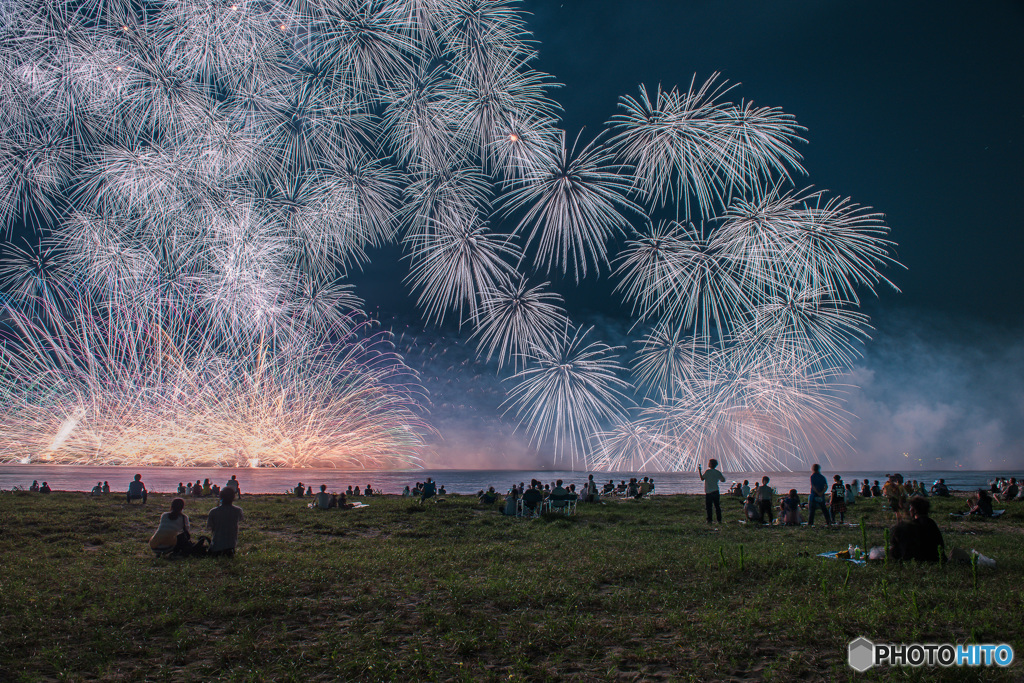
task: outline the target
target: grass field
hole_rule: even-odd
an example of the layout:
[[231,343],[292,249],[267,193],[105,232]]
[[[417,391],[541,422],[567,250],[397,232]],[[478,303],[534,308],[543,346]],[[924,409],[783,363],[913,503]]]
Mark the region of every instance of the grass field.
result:
[[[997,560],[996,569],[908,564],[859,567],[817,557],[817,553],[863,543],[861,528],[754,528],[739,524],[739,502],[724,500],[725,523],[707,526],[701,497],[680,496],[579,506],[578,515],[512,520],[459,495],[423,507],[397,497],[374,497],[366,509],[345,512],[308,510],[304,501],[280,496],[245,496],[239,501],[246,514],[235,559],[155,558],[146,543],[172,496],[153,495],[148,505],[127,507],[119,497],[63,493],[46,495],[0,493],[0,680],[397,680],[1024,680],[1024,610],[1022,604],[1024,504],[1012,502],[1002,519],[954,521],[946,513],[964,506],[961,500],[938,500],[933,511],[949,545],[976,550]],[[846,644],[861,634],[876,642],[947,642],[1010,643],[1019,656],[1009,669],[874,668],[859,676],[846,666]],[[890,520],[876,499],[852,506],[847,521],[865,518],[869,545],[880,545]],[[213,502],[189,500],[186,509],[198,530]]]

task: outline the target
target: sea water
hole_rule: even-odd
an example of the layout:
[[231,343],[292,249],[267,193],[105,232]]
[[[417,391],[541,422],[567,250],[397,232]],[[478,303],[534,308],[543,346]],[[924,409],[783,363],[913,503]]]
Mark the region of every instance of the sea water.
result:
[[[561,479],[580,488],[591,473],[599,487],[611,480],[616,484],[634,477],[652,476],[656,485],[655,494],[703,493],[703,485],[696,472],[599,472],[548,470],[457,470],[453,469],[373,470],[300,469],[280,468],[213,468],[119,467],[42,465],[0,465],[0,490],[9,491],[16,487],[28,489],[33,480],[46,481],[53,490],[88,491],[98,482],[108,481],[113,492],[124,492],[135,474],[140,474],[149,491],[167,493],[176,491],[178,484],[207,480],[222,486],[232,475],[236,475],[243,493],[284,493],[292,490],[300,482],[317,490],[322,483],[332,492],[346,490],[348,486],[363,488],[368,485],[387,494],[400,494],[404,487],[432,478],[449,493],[474,494],[491,486],[499,493],[505,493],[512,485],[537,479],[547,484]],[[965,490],[988,486],[998,476],[1019,476],[1018,472],[975,471],[959,469],[948,471],[926,470],[903,471],[905,478],[923,481],[926,488],[941,477],[952,490]],[[804,496],[809,491],[809,472],[726,472],[723,492],[734,482],[748,480],[751,487],[766,474],[771,478],[770,485],[783,494],[794,488]],[[885,482],[886,472],[874,471],[861,472],[823,467],[822,471],[831,484],[833,474],[840,474],[846,484],[854,479]]]

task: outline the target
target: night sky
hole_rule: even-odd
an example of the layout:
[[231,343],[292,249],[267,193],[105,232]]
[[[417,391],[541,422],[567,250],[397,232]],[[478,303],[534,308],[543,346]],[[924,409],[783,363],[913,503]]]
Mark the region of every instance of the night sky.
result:
[[695,73],[699,83],[716,70],[737,87],[729,97],[751,99],[760,105],[782,107],[808,129],[803,153],[808,176],[800,182],[850,197],[885,214],[907,272],[888,272],[903,293],[883,292],[877,305],[865,301],[867,311],[910,311],[996,325],[1014,330],[1024,319],[1024,308],[1016,301],[1023,284],[1020,198],[1024,196],[1024,49],[1024,6],[1019,2],[824,2],[820,0],[710,1],[529,0],[524,5],[533,15],[530,25],[540,45],[539,67],[565,86],[553,94],[564,107],[564,125],[571,136],[585,126],[584,139],[596,134],[615,112],[618,96],[635,93],[639,83],[687,86]]

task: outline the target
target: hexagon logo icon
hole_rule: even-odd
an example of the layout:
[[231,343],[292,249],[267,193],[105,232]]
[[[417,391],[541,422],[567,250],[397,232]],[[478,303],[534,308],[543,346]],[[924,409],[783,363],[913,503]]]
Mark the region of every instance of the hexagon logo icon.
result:
[[860,637],[849,643],[848,650],[848,663],[851,668],[858,672],[863,672],[873,666],[874,652],[874,644],[870,641],[863,637]]

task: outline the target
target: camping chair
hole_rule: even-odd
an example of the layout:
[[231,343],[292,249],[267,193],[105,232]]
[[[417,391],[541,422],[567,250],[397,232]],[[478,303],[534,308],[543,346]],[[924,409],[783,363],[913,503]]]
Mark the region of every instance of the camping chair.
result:
[[543,510],[543,503],[538,503],[536,508],[532,509],[524,503],[523,499],[519,498],[517,501],[517,505],[516,516],[523,518],[532,518],[540,515]]
[[576,509],[576,505],[578,497],[570,497],[555,499],[547,501],[548,505],[548,511],[555,512],[562,512],[567,515],[575,514]]

